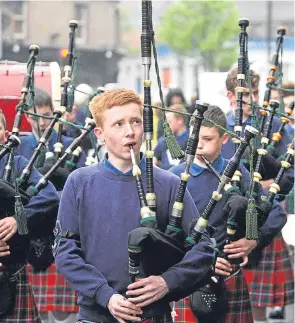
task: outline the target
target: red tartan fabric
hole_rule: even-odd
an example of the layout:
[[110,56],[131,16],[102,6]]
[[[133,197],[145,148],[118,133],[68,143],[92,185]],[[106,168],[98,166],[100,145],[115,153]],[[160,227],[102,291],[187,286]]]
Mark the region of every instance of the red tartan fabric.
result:
[[283,306],[289,304],[294,304],[294,276],[293,261],[290,256],[288,251],[288,247],[284,241],[281,234],[280,234],[264,249],[262,258],[258,264],[257,268],[244,270],[245,279],[246,279],[250,296],[252,307],[266,307]]
[[77,294],[70,286],[66,281],[64,277],[58,273],[54,262],[45,272],[37,273],[33,273],[32,267],[29,264],[27,267],[30,275],[30,279],[32,287],[38,308],[40,312],[46,312],[50,311],[57,312],[68,312],[66,313],[78,312],[77,299]]
[[[5,316],[4,318],[0,318],[0,323],[41,323],[41,321],[36,304],[29,279],[29,276],[25,268],[18,274],[17,278],[18,284],[17,282],[16,291],[15,306],[13,312],[9,315]],[[0,297],[4,297],[4,295],[0,295]]]
[[[225,287],[227,292],[229,311],[225,316],[217,318],[213,315],[215,319],[213,323],[252,323],[255,321],[253,319],[250,301],[246,283],[243,276],[241,271],[236,274],[236,275],[229,278],[225,283]],[[175,312],[176,310],[175,323],[194,323],[198,322],[190,307],[190,302],[188,297],[176,303]],[[210,319],[207,321],[210,322]]]

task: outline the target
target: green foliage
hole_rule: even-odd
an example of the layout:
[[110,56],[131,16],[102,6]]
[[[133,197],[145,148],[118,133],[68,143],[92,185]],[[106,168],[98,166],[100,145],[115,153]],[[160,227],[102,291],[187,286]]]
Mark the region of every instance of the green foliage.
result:
[[205,70],[227,69],[237,60],[238,37],[239,31],[238,20],[239,18],[238,11],[233,1],[191,1],[179,0],[171,5],[163,15],[161,22],[157,31],[159,40],[168,44],[177,54],[187,56],[200,56],[204,61]]
[[132,28],[130,20],[131,20],[130,16],[127,11],[121,8],[120,9],[120,27],[123,32],[128,32],[132,30]]

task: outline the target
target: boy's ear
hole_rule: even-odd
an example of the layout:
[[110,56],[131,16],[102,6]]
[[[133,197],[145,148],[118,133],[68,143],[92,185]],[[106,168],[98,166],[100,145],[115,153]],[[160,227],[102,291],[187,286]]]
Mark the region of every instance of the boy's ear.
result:
[[231,136],[227,133],[225,133],[224,132],[223,137],[222,143],[223,145],[227,143],[230,137]]
[[6,129],[4,134],[5,142],[7,140],[9,135],[9,131],[7,130]]
[[99,127],[95,127],[97,128],[94,128],[94,132],[97,138],[103,143],[105,142],[105,139],[103,129]]
[[230,91],[227,91],[226,95],[229,100],[231,104],[231,105],[235,105],[236,103],[236,97],[234,93]]

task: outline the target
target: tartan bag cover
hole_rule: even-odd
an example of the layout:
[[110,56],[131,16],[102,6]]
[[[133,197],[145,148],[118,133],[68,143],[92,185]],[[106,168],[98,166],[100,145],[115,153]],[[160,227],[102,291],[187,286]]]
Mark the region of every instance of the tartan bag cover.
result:
[[[214,323],[252,323],[255,321],[253,319],[250,301],[246,283],[241,270],[236,275],[232,276],[225,281],[225,286],[227,293],[228,301],[228,305],[229,311],[226,315],[218,318],[214,317]],[[195,316],[190,307],[190,301],[188,297],[177,302],[175,309],[176,315],[174,320],[178,323],[194,323],[199,322]],[[234,271],[238,269],[235,267]]]
[[256,268],[244,270],[245,280],[246,278],[252,306],[257,307],[266,307],[283,306],[289,304],[294,304],[294,274],[293,261],[294,261],[289,253],[287,245],[283,239],[281,233],[263,250],[263,255]]
[[[24,268],[17,276],[17,280],[15,300],[15,306],[12,313],[0,319],[0,323],[41,323],[41,320],[38,311],[36,303],[34,297],[26,268]],[[1,298],[5,295],[0,295]]]
[[69,283],[65,280],[64,276],[58,273],[54,262],[46,271],[42,272],[34,273],[31,265],[27,266],[30,276],[32,287],[38,308],[40,312],[46,312],[50,311],[57,312],[75,313],[78,312],[77,297],[77,293],[70,287]]

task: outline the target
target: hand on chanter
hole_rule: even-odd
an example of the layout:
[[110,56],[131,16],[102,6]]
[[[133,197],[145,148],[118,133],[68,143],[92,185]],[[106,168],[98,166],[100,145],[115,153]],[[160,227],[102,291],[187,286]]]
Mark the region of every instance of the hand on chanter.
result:
[[225,276],[229,276],[230,275],[232,271],[232,267],[229,261],[221,257],[217,257],[215,265],[215,273],[219,275]]
[[112,295],[109,301],[107,306],[110,312],[117,321],[121,323],[125,323],[127,321],[141,321],[141,318],[136,316],[142,314],[142,311],[139,306],[133,304],[128,300],[126,298],[119,294],[115,294],[113,295]]
[[17,223],[14,217],[10,216],[8,217],[6,217],[0,220],[0,240],[4,241],[8,241],[17,231]]
[[129,300],[133,303],[140,307],[146,306],[164,297],[169,291],[168,285],[164,279],[160,276],[150,276],[133,283],[128,286],[127,296],[130,296]]
[[257,244],[258,243],[254,240],[248,240],[245,238],[243,238],[225,245],[224,248],[224,253],[228,254],[228,258],[231,259],[239,258],[243,258],[244,262],[240,264],[241,267],[245,266],[248,262],[248,256],[251,252],[252,250],[256,248]]
[[8,256],[10,253],[9,249],[11,248],[9,246],[5,241],[1,240],[0,241],[0,257]]

